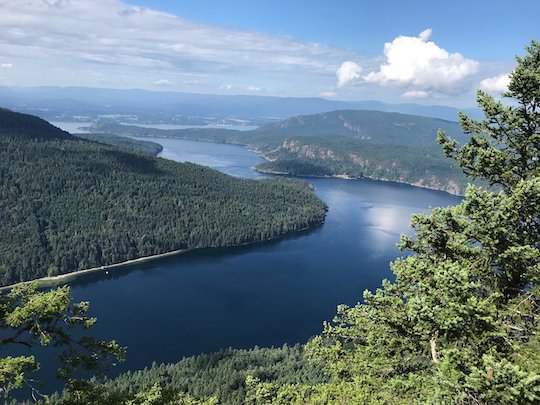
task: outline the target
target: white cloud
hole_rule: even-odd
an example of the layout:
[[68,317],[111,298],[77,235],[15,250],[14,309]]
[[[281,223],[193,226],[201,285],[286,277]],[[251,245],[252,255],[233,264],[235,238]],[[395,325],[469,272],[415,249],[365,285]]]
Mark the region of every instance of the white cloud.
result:
[[432,30],[433,29],[429,28],[423,31],[419,34],[419,37],[422,41],[427,42],[431,36],[432,32]]
[[338,87],[342,87],[347,85],[359,78],[362,70],[361,66],[351,61],[347,61],[342,63],[340,67],[337,69],[336,74],[338,81]]
[[[443,93],[456,93],[460,91],[464,80],[476,73],[479,67],[479,62],[466,58],[458,53],[450,53],[433,42],[429,40],[432,32],[430,28],[420,32],[419,37],[400,36],[384,46],[384,55],[387,61],[381,65],[378,70],[370,72],[361,78],[363,82],[383,85],[406,86],[415,88],[406,94],[419,96],[420,92],[415,95],[412,91],[433,91]],[[346,84],[352,80],[341,82]],[[338,84],[340,83],[338,75]]]
[[503,93],[507,91],[510,83],[510,79],[509,74],[502,74],[497,76],[485,79],[480,82],[480,88],[488,92],[495,93]]
[[426,91],[418,90],[414,90],[416,91],[408,91],[402,94],[402,97],[408,99],[419,99],[428,97],[430,93]]
[[262,90],[260,87],[254,86],[248,86],[246,89],[246,90],[254,92],[258,92]]
[[0,68],[4,68],[8,69],[13,67],[14,66],[10,63],[1,63],[0,66]]
[[151,84],[158,86],[167,86],[171,85],[171,82],[169,80],[165,79],[160,79],[155,81]]
[[[431,96],[441,97],[443,92],[455,96],[470,72],[475,70],[477,63],[457,54],[449,53],[430,41],[431,30],[425,30],[417,37],[398,37],[386,45],[384,56],[369,58],[361,55],[357,51],[297,40],[293,38],[199,23],[153,9],[131,5],[129,0],[0,0],[0,60],[14,66],[9,72],[9,84],[14,86],[67,85],[122,88],[156,88],[158,80],[168,80],[170,90],[209,93],[230,90],[219,86],[231,84],[234,91],[248,93],[248,84],[255,83],[259,93],[283,96],[312,96],[320,94],[322,89],[342,88],[351,85],[347,90],[339,89],[339,96],[348,99],[376,98],[392,101],[407,91],[426,91]],[[7,66],[2,66],[1,72],[8,73]]]
[[230,90],[234,87],[232,85],[228,84],[224,84],[219,87],[219,88],[223,90]]
[[325,97],[329,98],[336,97],[336,92],[332,91],[326,91],[319,93],[320,98],[321,97]]
[[[125,0],[0,0],[0,55],[10,57],[20,71],[18,79],[21,85],[56,84],[143,87],[154,82],[157,69],[162,77],[181,89],[185,79],[197,75],[205,77],[204,85],[208,92],[224,83],[244,80],[248,74],[260,83],[282,82],[283,89],[292,89],[297,82],[316,83],[324,76],[329,82],[335,70],[335,61],[359,57],[352,51],[315,43],[303,42],[292,38],[198,23],[149,8],[132,6]],[[264,89],[275,87],[264,84]],[[102,73],[97,79],[95,72]]]

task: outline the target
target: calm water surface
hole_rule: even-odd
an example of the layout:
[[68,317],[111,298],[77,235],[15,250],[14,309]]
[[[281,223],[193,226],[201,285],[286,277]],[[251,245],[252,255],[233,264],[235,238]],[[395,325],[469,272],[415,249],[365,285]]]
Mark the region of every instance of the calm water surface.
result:
[[[135,125],[140,127],[162,129],[177,129],[200,128],[207,128],[230,129],[244,131],[255,129],[258,126],[242,125],[221,125],[217,124],[203,125],[188,125],[166,124],[149,124],[131,123],[127,122],[121,124],[126,125]],[[67,121],[51,121],[50,123],[55,126],[73,134],[87,133],[89,131],[86,128],[95,124],[95,122]]]
[[[364,180],[354,181],[335,179],[307,179],[316,189],[318,196],[330,206],[325,224],[313,230],[278,241],[239,248],[203,250],[110,272],[83,276],[71,283],[74,299],[91,301],[91,314],[99,318],[93,332],[104,339],[115,339],[128,348],[127,362],[115,369],[115,373],[128,369],[139,369],[156,362],[175,362],[186,356],[231,346],[237,348],[304,342],[321,331],[322,321],[331,319],[339,303],[354,304],[360,300],[365,289],[375,289],[383,278],[392,276],[387,264],[401,254],[395,247],[401,232],[408,232],[409,217],[412,213],[426,210],[430,206],[445,206],[458,203],[460,198],[441,192],[431,191],[404,185]],[[169,139],[151,139],[163,145],[162,157],[182,161],[187,160],[207,165],[236,176],[259,178],[264,176],[251,168],[263,159],[241,146]],[[46,381],[52,373],[52,361],[43,366],[43,377]]]
[[168,124],[146,124],[132,123],[126,122],[128,123],[121,123],[124,125],[135,125],[139,127],[152,128],[169,130],[167,129],[178,129],[201,128],[230,129],[244,131],[254,130],[259,126],[249,125],[221,124],[194,125]]

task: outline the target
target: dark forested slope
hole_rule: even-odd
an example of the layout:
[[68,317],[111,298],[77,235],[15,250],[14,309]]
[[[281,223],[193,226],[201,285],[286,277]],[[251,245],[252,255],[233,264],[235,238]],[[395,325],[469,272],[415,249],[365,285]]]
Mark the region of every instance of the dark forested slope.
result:
[[184,248],[230,246],[273,238],[288,232],[302,229],[323,222],[326,208],[306,183],[282,179],[259,181],[235,178],[205,167],[188,163],[183,164],[77,138],[37,118],[2,110],[0,117],[0,182],[0,221],[2,225],[0,236],[0,283],[4,284],[108,264]]
[[67,132],[63,131],[44,120],[35,116],[15,112],[4,108],[0,108],[0,135],[2,138],[13,137],[20,139],[41,139],[45,140],[50,139],[75,139],[72,135]]
[[[185,393],[195,398],[217,397],[220,404],[237,405],[246,404],[246,377],[249,376],[277,384],[314,384],[326,382],[328,378],[322,368],[305,360],[304,349],[301,345],[289,346],[285,345],[279,348],[227,349],[218,352],[188,357],[175,364],[155,364],[143,370],[125,373],[104,383],[96,385],[94,392],[95,404],[116,404],[125,403],[130,400],[139,392],[147,390],[157,383],[162,389],[163,403],[169,403],[164,399],[170,399],[178,393]],[[55,405],[77,403],[73,395],[66,391],[64,393],[51,396],[46,404]],[[200,404],[194,400],[194,404]]]
[[118,135],[103,133],[80,133],[75,135],[77,137],[95,141],[97,142],[120,147],[133,151],[142,152],[151,155],[156,156],[164,149],[161,145],[157,143],[145,140],[140,140]]

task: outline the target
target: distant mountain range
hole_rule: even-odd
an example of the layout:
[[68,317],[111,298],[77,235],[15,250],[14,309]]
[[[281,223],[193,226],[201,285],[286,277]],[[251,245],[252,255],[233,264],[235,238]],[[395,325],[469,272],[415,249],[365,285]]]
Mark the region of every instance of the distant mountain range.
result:
[[[78,87],[0,87],[0,98],[3,106],[22,112],[31,113],[50,120],[60,120],[94,118],[100,115],[126,115],[135,122],[183,122],[180,118],[189,119],[187,123],[205,124],[200,121],[201,117],[249,119],[251,124],[300,115],[312,114],[336,110],[373,110],[417,115],[457,121],[458,108],[443,106],[427,106],[413,103],[391,104],[370,100],[353,102],[313,98],[274,97],[247,95],[216,95],[158,91],[109,89]],[[479,110],[475,108],[462,110],[471,116],[479,116]]]

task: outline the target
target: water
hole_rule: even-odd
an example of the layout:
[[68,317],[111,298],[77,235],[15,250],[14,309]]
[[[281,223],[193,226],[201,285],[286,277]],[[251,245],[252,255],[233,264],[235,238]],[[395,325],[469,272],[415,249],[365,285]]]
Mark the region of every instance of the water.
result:
[[[339,303],[353,304],[360,301],[364,290],[377,288],[383,278],[392,277],[388,263],[401,254],[395,247],[401,232],[408,232],[409,217],[412,213],[426,210],[430,206],[445,206],[458,203],[460,198],[448,194],[404,185],[366,180],[308,179],[329,208],[325,224],[313,230],[278,241],[237,248],[202,250],[122,269],[82,276],[71,283],[74,300],[90,300],[90,313],[99,319],[92,333],[105,339],[115,339],[128,349],[127,363],[115,369],[115,374],[122,370],[143,368],[154,362],[175,362],[186,356],[231,346],[241,348],[303,342],[321,331],[323,320],[331,320]],[[162,156],[178,160],[189,160],[212,166],[232,175],[256,178],[265,176],[251,169],[262,158],[241,146],[169,139],[151,139],[164,145]],[[41,377],[52,388],[53,364],[46,355]]]
[[269,177],[252,169],[258,164],[265,161],[262,157],[240,146],[234,145],[217,143],[163,138],[135,137],[136,139],[152,141],[163,145],[163,150],[159,156],[164,158],[181,162],[192,162],[211,167],[231,175],[239,177],[252,178]]
[[195,125],[169,124],[146,124],[132,123],[126,122],[121,125],[135,125],[139,127],[152,128],[168,130],[173,129],[205,128],[227,129],[243,131],[247,131],[252,130],[259,127],[255,125],[246,125],[224,124],[217,124]]
[[[221,124],[199,125],[189,125],[167,124],[150,124],[128,123],[121,123],[124,125],[136,125],[140,127],[162,129],[168,130],[173,129],[207,128],[230,129],[235,130],[246,131],[256,129],[258,126],[246,125]],[[89,127],[95,124],[95,122],[84,122],[62,121],[50,121],[51,124],[61,129],[73,134],[88,133],[88,129],[83,129]]]
[[78,122],[56,121],[51,121],[50,123],[55,126],[59,128],[72,134],[88,133],[88,130],[83,129],[86,127],[89,127],[95,123],[91,122]]

